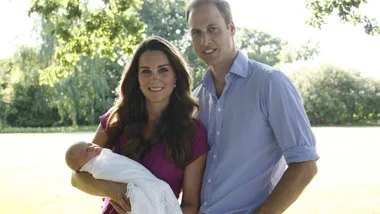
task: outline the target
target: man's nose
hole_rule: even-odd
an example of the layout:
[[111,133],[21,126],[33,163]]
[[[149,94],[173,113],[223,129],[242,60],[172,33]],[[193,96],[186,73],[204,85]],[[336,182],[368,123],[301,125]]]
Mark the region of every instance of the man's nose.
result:
[[209,44],[208,43],[210,42],[210,37],[208,33],[203,33],[201,39],[201,44],[205,46]]

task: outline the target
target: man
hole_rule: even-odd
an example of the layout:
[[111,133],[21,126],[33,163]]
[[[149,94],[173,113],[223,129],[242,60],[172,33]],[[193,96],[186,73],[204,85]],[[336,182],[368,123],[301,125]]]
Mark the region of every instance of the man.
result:
[[316,151],[315,138],[312,131],[300,97],[296,89],[287,77],[282,73],[266,65],[248,59],[239,51],[235,47],[234,37],[236,29],[232,19],[230,5],[224,0],[193,0],[188,5],[186,18],[190,28],[193,45],[198,56],[209,65],[209,69],[203,78],[201,85],[196,88],[193,93],[195,97],[199,98],[200,106],[199,118],[207,128],[210,148],[203,183],[201,196],[202,204],[200,209],[201,213],[213,214],[230,213],[249,213],[272,214],[284,212],[299,196],[315,175],[317,171],[316,161],[319,157]]

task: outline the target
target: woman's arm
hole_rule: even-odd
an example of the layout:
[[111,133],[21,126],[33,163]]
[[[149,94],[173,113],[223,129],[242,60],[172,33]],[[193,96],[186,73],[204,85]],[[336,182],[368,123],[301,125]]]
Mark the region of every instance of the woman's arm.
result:
[[183,191],[181,207],[184,214],[197,214],[199,210],[200,204],[200,194],[203,177],[206,162],[207,152],[206,152],[186,167],[184,172]]
[[113,200],[118,198],[116,193],[121,193],[124,195],[126,192],[126,184],[122,183],[118,183],[110,181],[102,180],[93,178],[92,175],[86,172],[73,172],[72,175],[72,185],[76,188],[80,189],[80,190],[89,194],[97,196],[108,197],[112,199]]
[[[107,182],[105,181],[95,179],[88,173],[84,172],[76,173],[78,172],[73,172],[71,180],[71,184],[76,188],[89,194],[99,196],[105,196],[106,191],[104,187],[105,187]],[[95,136],[92,142],[102,147],[106,146],[107,140],[107,136],[101,125],[99,125],[95,134]]]
[[108,139],[107,136],[106,132],[103,129],[100,123],[99,125],[96,132],[93,140],[92,143],[96,144],[103,148],[106,147],[107,139]]
[[[86,172],[73,172],[71,180],[72,186],[82,191],[92,195],[105,197],[109,197],[113,201],[120,203],[118,194],[120,193],[123,197],[126,193],[126,184],[109,181],[95,179],[92,175]],[[99,125],[94,138],[92,142],[102,147],[105,147],[107,140],[107,136],[103,129],[101,125]],[[130,207],[122,206],[126,211],[130,210]],[[126,203],[122,203],[123,205]]]

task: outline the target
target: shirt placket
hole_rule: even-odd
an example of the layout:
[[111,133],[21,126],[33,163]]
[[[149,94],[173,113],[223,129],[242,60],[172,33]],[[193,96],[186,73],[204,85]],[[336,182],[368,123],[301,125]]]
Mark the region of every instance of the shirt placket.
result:
[[222,126],[224,117],[223,110],[226,95],[233,78],[228,73],[227,79],[227,83],[221,97],[218,99],[214,93],[213,96],[213,100],[216,105],[215,104],[214,109],[215,115],[214,113],[215,121],[215,131],[214,129],[215,137],[214,135],[215,142],[213,152],[208,158],[211,158],[210,165],[211,166],[209,171],[207,175],[207,182],[205,191],[206,195],[206,199],[203,203],[204,206],[207,206],[207,200],[209,200],[211,196],[211,194],[213,187],[212,183],[213,181],[217,163],[218,159],[218,155],[221,147],[222,141]]
[[[215,171],[216,162],[216,158],[213,158],[216,152],[218,151],[219,145],[218,139],[214,136],[215,143],[213,143],[213,147],[211,156],[210,157],[210,152],[208,155],[209,167],[206,174],[205,175],[207,179],[205,180],[206,184],[204,187],[205,187],[205,201],[203,202],[203,206],[207,206],[208,202],[209,198],[210,200],[212,190],[212,186],[211,182]],[[212,108],[215,108],[210,113],[215,119],[218,116],[215,110],[216,106],[218,106],[219,101],[218,100],[214,91],[214,93],[211,93],[212,99]],[[216,123],[214,127],[218,127],[218,121],[212,119],[212,123]],[[217,132],[214,130],[218,128],[214,128],[213,130],[210,130],[215,136]],[[211,161],[209,158],[211,157]],[[220,131],[219,134],[220,136]]]

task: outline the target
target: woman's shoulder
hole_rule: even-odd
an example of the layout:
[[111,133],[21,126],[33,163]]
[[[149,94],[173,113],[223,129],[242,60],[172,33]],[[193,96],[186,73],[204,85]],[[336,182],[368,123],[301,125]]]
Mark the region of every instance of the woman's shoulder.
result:
[[193,119],[194,124],[195,122],[196,128],[196,129],[194,133],[192,142],[191,143],[193,147],[195,147],[201,145],[205,145],[201,147],[203,147],[207,145],[207,132],[205,127],[202,122],[196,119]]
[[192,121],[196,124],[197,128],[197,130],[204,129],[205,129],[205,127],[203,123],[199,120],[195,118],[193,118]]
[[107,128],[106,127],[107,122],[111,114],[114,110],[114,107],[110,107],[112,108],[108,109],[108,111],[103,114],[104,115],[99,116],[100,123],[103,129]]

